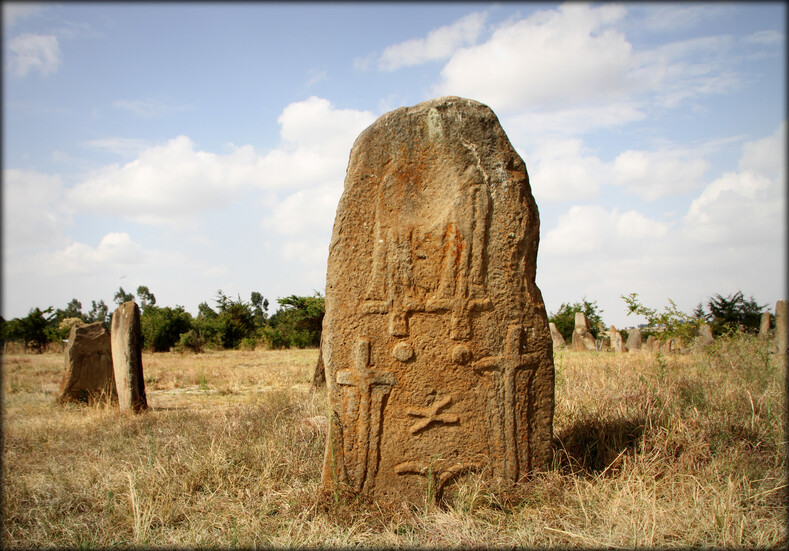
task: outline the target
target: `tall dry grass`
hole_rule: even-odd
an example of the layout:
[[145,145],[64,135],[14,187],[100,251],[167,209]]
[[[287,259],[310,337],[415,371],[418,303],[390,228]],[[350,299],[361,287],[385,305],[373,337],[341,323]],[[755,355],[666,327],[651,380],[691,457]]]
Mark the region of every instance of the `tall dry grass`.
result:
[[251,351],[147,355],[143,357],[150,412],[128,416],[106,406],[57,406],[54,402],[62,369],[63,355],[9,355],[3,358],[3,545],[7,547],[161,547],[352,546],[432,547],[477,546],[578,547],[786,547],[787,498],[785,418],[785,359],[768,353],[760,340],[738,334],[697,356],[560,352],[555,357],[557,372],[554,461],[552,467],[514,488],[496,488],[475,474],[461,481],[442,507],[376,503],[350,494],[323,495],[319,483],[325,438],[326,399],[307,390],[318,351]]

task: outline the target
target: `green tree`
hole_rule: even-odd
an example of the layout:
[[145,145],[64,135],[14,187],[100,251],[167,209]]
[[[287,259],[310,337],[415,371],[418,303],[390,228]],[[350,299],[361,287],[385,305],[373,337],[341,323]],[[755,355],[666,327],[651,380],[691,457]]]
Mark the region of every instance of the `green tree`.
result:
[[113,298],[114,302],[118,305],[120,305],[126,302],[134,300],[134,294],[125,292],[121,286],[115,294]]
[[141,315],[141,329],[144,347],[155,352],[163,352],[168,351],[178,343],[182,335],[192,329],[192,317],[182,306],[170,307],[157,307],[149,304]]
[[108,307],[102,299],[99,302],[91,301],[91,309],[87,315],[85,320],[87,323],[102,322],[105,328],[109,329],[110,316]]
[[304,348],[312,346],[317,348],[320,344],[322,325],[325,310],[325,298],[316,292],[313,296],[298,296],[294,295],[277,299],[280,308],[269,320],[269,324],[263,331],[265,337],[273,348],[292,347]]
[[694,312],[697,316],[705,319],[710,325],[714,336],[734,331],[739,328],[750,333],[758,333],[762,314],[767,305],[759,305],[752,296],[745,300],[742,291],[738,291],[732,295],[724,297],[720,294],[713,295],[707,302],[707,312],[700,303]]
[[19,318],[11,321],[7,329],[8,336],[9,340],[20,341],[33,347],[38,353],[42,353],[49,339],[49,335],[48,331],[50,324],[54,317],[53,309],[52,307],[42,310],[37,307],[30,310],[28,315],[24,318]]
[[142,285],[137,288],[137,298],[139,299],[141,311],[144,312],[147,308],[151,306],[155,306],[156,302],[155,296],[150,292],[148,287]]
[[261,293],[257,292],[252,292],[251,294],[250,301],[253,308],[253,314],[256,326],[260,328],[264,326],[268,317],[267,312],[269,304],[269,301],[263,297]]
[[694,315],[689,315],[679,310],[673,300],[669,299],[669,305],[664,308],[663,312],[659,312],[640,303],[637,292],[626,296],[620,296],[628,306],[628,315],[634,314],[645,317],[650,327],[659,329],[655,335],[658,340],[667,341],[673,338],[678,338],[687,344],[692,343],[698,332],[700,325],[704,323],[704,319]]
[[596,340],[605,327],[601,315],[603,311],[598,306],[596,301],[588,301],[585,296],[581,302],[569,303],[562,303],[557,312],[549,316],[549,321],[555,324],[557,329],[568,343],[571,341],[575,325],[575,314],[578,312],[583,312],[587,320],[587,324],[590,331]]

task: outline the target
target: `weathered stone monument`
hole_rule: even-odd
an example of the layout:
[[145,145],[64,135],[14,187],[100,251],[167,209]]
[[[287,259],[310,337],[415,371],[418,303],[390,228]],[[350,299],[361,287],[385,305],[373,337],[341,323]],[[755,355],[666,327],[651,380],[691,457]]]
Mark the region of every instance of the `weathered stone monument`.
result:
[[525,167],[490,108],[473,100],[447,96],[387,113],[360,134],[351,150],[343,194],[338,206],[329,253],[322,343],[329,401],[332,413],[323,471],[324,488],[343,486],[381,498],[423,503],[428,499],[439,500],[452,483],[469,473],[515,482],[534,469],[543,469],[551,458],[554,387],[552,344],[543,299],[534,281],[540,222]]
[[584,312],[575,312],[575,322],[574,331],[572,335],[572,350],[578,351],[589,350],[596,351],[595,338],[589,330]]
[[615,326],[611,325],[609,331],[609,336],[611,345],[611,349],[616,352],[623,352],[623,340],[621,334],[616,330]]
[[780,300],[776,302],[775,313],[775,339],[777,352],[781,354],[786,354],[789,341],[789,321],[787,317],[789,314],[786,300]]
[[702,349],[710,345],[714,342],[714,339],[710,325],[704,322],[699,328],[697,337],[696,337],[693,349],[697,351]]
[[760,323],[759,336],[762,339],[768,339],[770,335],[771,323],[771,315],[769,311],[762,312]]
[[117,395],[114,378],[111,350],[110,335],[100,322],[72,327],[69,334],[68,343],[65,349],[65,366],[58,397],[58,401],[62,403],[71,401],[86,402],[90,403],[99,400],[117,400]]
[[642,336],[639,327],[634,327],[628,331],[628,336],[626,344],[627,351],[631,351],[640,350],[642,346]]
[[113,314],[111,324],[111,342],[113,366],[120,410],[130,410],[137,412],[147,409],[147,400],[145,392],[142,363],[142,344],[139,307],[132,301],[122,303]]
[[552,340],[552,345],[554,350],[557,350],[566,348],[566,344],[565,340],[554,323],[550,321],[549,328]]
[[660,342],[654,335],[649,335],[646,341],[646,350],[650,352],[656,352],[659,350]]

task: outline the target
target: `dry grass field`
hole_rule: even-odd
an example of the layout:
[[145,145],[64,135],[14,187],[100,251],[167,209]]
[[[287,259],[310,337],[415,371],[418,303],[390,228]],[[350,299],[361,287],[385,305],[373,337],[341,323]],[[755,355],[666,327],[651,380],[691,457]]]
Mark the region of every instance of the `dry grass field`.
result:
[[105,406],[56,406],[55,399],[63,366],[63,354],[7,355],[2,360],[3,406],[3,548],[188,547],[453,547],[457,546],[596,547],[787,547],[786,359],[769,353],[759,339],[740,336],[721,340],[703,355],[669,355],[557,352],[554,465],[515,488],[501,493],[474,476],[462,480],[443,507],[382,504],[349,495],[323,495],[318,488],[325,440],[326,397],[308,390],[318,350],[213,352],[195,355],[145,354],[143,360],[150,411],[136,416]]

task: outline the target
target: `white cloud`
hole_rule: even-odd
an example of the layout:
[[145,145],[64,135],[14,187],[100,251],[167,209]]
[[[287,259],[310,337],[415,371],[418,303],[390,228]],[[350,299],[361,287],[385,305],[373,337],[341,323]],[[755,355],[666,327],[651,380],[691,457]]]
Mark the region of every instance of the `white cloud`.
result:
[[139,139],[129,138],[112,137],[92,140],[87,141],[82,144],[86,147],[101,150],[123,156],[136,155],[152,145],[147,141]]
[[604,164],[596,157],[589,155],[583,150],[582,141],[578,139],[550,140],[533,150],[529,156],[524,156],[527,164],[532,190],[537,201],[579,201],[593,198],[598,195],[601,185],[605,181],[607,170]]
[[61,53],[57,37],[52,35],[45,35],[25,33],[11,39],[8,44],[8,49],[10,57],[9,64],[13,75],[23,77],[32,72],[37,72],[44,76],[55,73],[61,64]]
[[657,220],[635,210],[623,212],[598,205],[574,205],[559,217],[554,227],[544,227],[540,247],[538,281],[549,310],[555,311],[561,300],[578,300],[584,296],[599,303],[606,313],[605,318],[618,326],[644,321],[626,317],[620,295],[638,291],[644,304],[661,309],[670,297],[687,313],[713,293],[732,293],[740,290],[761,300],[784,296],[786,275],[786,243],[785,239],[786,185],[784,148],[786,127],[783,122],[772,136],[744,144],[739,171],[726,173],[707,184],[688,205],[685,212],[666,221]]
[[387,47],[381,55],[378,61],[379,68],[388,71],[436,60],[444,59],[450,56],[457,50],[462,47],[474,44],[483,30],[487,14],[483,12],[469,14],[450,25],[440,27],[429,32],[425,38],[413,39]]
[[153,118],[165,116],[173,112],[183,111],[189,109],[189,106],[176,104],[170,101],[159,99],[152,99],[133,100],[120,99],[113,102],[113,106],[119,109],[131,112],[137,115],[147,118]]
[[563,255],[605,257],[624,257],[631,256],[635,250],[644,248],[651,242],[656,242],[665,236],[670,228],[667,224],[649,218],[634,210],[621,213],[615,208],[609,211],[598,205],[573,205],[566,214],[560,216],[556,227],[548,231],[540,246],[545,255]]
[[295,192],[279,202],[274,208],[271,216],[262,221],[261,226],[264,230],[269,230],[285,236],[311,235],[324,237],[325,245],[328,245],[329,239],[336,210],[342,191],[342,183],[332,185],[326,185]]
[[354,140],[363,129],[374,121],[374,116],[371,112],[348,109],[337,109],[326,99],[311,96],[306,100],[289,104],[277,119],[281,126],[280,135],[283,141],[283,149],[289,149],[293,147],[323,152],[336,152],[344,149],[347,162],[347,155]]
[[2,7],[2,13],[4,25],[8,28],[11,27],[16,23],[21,20],[31,16],[43,10],[44,8],[43,4],[38,4],[31,2],[18,3],[14,2],[3,2]]
[[24,170],[3,169],[3,199],[2,204],[3,242],[6,253],[20,249],[43,247],[64,243],[63,227],[68,221],[67,215],[60,207],[63,195],[63,185],[59,176]]
[[647,116],[641,105],[635,102],[618,102],[607,105],[591,107],[572,107],[548,111],[530,111],[519,113],[502,115],[501,122],[511,140],[518,143],[538,145],[544,143],[546,139],[556,139],[564,137],[576,137],[594,130],[618,127],[643,120]]
[[786,168],[786,123],[784,120],[773,135],[762,139],[745,143],[743,147],[743,154],[739,162],[739,170],[744,171],[755,171],[771,178],[779,178],[785,182],[786,178],[785,172]]
[[92,247],[83,243],[75,242],[60,250],[50,253],[44,253],[49,266],[63,276],[78,274],[96,273],[106,269],[110,265],[114,266],[139,264],[143,257],[143,251],[139,244],[133,241],[127,232],[120,233],[107,233],[96,247]]
[[[295,198],[291,196],[280,205],[277,194],[282,191],[313,190],[297,197],[306,197],[311,193],[319,193],[311,201],[340,196],[350,149],[359,132],[375,120],[371,112],[336,108],[327,100],[311,96],[307,100],[287,105],[279,118],[281,142],[279,147],[265,154],[258,153],[250,145],[225,147],[226,153],[217,154],[201,150],[188,136],[179,136],[163,144],[146,148],[131,162],[106,166],[68,192],[69,203],[78,209],[93,213],[108,213],[141,223],[160,225],[182,225],[199,212],[223,208],[232,202],[261,191],[274,193],[271,204],[272,220],[284,227],[296,227],[285,221]],[[92,141],[86,145],[121,152],[145,145],[135,140],[110,139]]]
[[261,183],[263,176],[257,169],[259,159],[250,146],[241,147],[226,156],[195,150],[195,144],[186,136],[180,136],[162,145],[146,149],[135,160],[124,165],[112,165],[105,167],[92,177],[76,185],[67,194],[70,203],[77,208],[93,213],[105,212],[142,223],[159,224],[176,223],[195,212],[225,206],[242,188]]
[[653,200],[672,195],[680,195],[704,186],[703,176],[710,166],[706,161],[695,156],[693,151],[667,150],[646,151],[642,150],[627,150],[618,155],[612,164],[612,183],[622,186],[629,191],[646,200]]
[[591,7],[585,4],[565,3],[556,10],[539,11],[526,19],[502,24],[486,43],[457,51],[441,71],[442,81],[435,87],[438,94],[454,94],[473,98],[489,104],[496,112],[562,106],[569,101],[584,102],[593,97],[598,104],[602,99],[624,100],[622,92],[627,86],[627,74],[632,62],[632,47],[623,34],[610,26],[625,16],[625,8],[614,5]]

